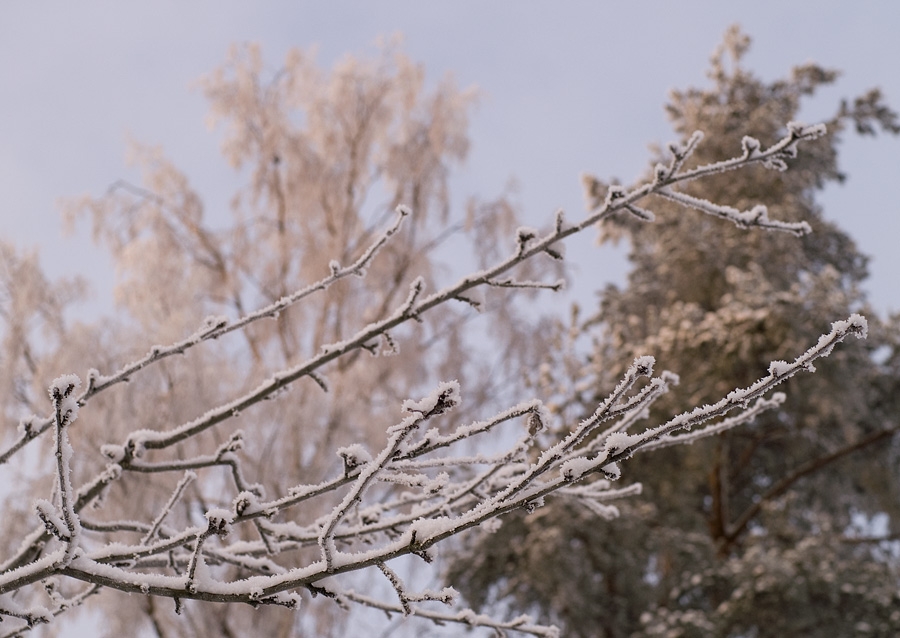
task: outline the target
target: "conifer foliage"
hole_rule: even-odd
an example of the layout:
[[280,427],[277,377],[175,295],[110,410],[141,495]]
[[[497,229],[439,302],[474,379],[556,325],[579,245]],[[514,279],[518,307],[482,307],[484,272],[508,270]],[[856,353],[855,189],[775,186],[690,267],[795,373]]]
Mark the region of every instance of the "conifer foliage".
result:
[[[836,162],[840,139],[850,128],[863,135],[900,132],[895,115],[874,91],[840,107],[826,124],[830,133],[808,143],[798,157],[762,163],[739,174],[722,174],[684,184],[678,195],[653,198],[654,223],[644,223],[635,216],[617,216],[601,228],[601,242],[627,240],[631,267],[626,287],[607,287],[595,312],[576,314],[570,324],[558,329],[557,361],[543,370],[539,388],[553,392],[556,411],[570,419],[589,412],[624,369],[622,362],[642,353],[653,353],[659,366],[679,372],[679,385],[643,416],[653,424],[686,407],[713,403],[732,388],[750,385],[761,368],[773,372],[820,332],[824,317],[863,312],[869,317],[869,338],[842,349],[813,375],[796,376],[785,384],[786,398],[744,426],[692,444],[637,456],[627,464],[627,477],[643,485],[642,497],[621,504],[621,517],[608,522],[561,498],[533,517],[515,517],[494,535],[484,537],[449,572],[473,603],[512,600],[524,608],[537,608],[573,636],[715,636],[854,635],[866,626],[876,635],[895,635],[900,628],[896,578],[886,557],[892,551],[887,530],[871,528],[873,521],[896,521],[899,514],[894,436],[900,425],[896,363],[897,323],[876,318],[861,291],[867,264],[848,235],[825,219],[815,197],[826,183],[843,179]],[[699,128],[707,134],[691,160],[702,166],[735,146],[753,155],[763,139],[775,137],[818,87],[833,81],[838,74],[810,63],[793,69],[786,79],[766,83],[741,65],[750,40],[733,28],[712,60],[710,88],[674,92],[667,108],[677,134],[686,135]],[[710,200],[746,210],[762,204],[784,222],[809,224],[812,232],[800,236],[745,231],[707,216],[685,214],[684,204],[705,208]],[[595,178],[584,179],[592,206],[609,190]]]

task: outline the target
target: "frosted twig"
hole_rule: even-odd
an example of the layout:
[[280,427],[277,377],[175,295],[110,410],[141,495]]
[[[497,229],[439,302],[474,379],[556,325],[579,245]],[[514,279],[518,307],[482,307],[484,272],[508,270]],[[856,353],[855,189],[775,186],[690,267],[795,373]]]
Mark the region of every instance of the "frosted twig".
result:
[[556,292],[562,290],[565,286],[565,280],[559,280],[553,283],[548,283],[536,281],[521,281],[509,278],[505,279],[491,280],[486,282],[489,286],[501,288],[517,288],[526,289],[526,288],[550,290]]
[[[399,229],[405,217],[411,213],[406,206],[398,206],[394,222],[372,242],[359,258],[346,268],[331,261],[330,275],[233,322],[224,317],[208,317],[196,332],[183,340],[167,346],[152,346],[144,357],[126,365],[108,376],[102,376],[95,370],[91,370],[85,390],[76,398],[78,405],[83,405],[95,395],[119,383],[129,380],[132,375],[150,365],[176,354],[183,354],[189,349],[203,342],[216,339],[229,333],[246,328],[250,324],[264,318],[275,317],[290,306],[315,293],[326,289],[336,282],[349,276],[362,276],[366,268],[378,252]],[[20,438],[5,451],[0,454],[0,465],[6,462],[26,444],[47,430],[53,423],[53,416],[36,421],[30,419],[22,423]]]
[[[559,638],[560,634],[556,627],[535,624],[531,617],[523,615],[507,621],[499,621],[483,614],[477,614],[469,610],[465,610],[457,612],[442,612],[426,609],[416,606],[410,606],[408,615],[420,617],[441,623],[453,623],[460,624],[470,627],[482,627],[491,628],[499,632],[510,630],[545,638]],[[404,613],[403,608],[397,605],[393,605],[349,590],[342,592],[338,595],[357,604],[391,613]]]
[[730,221],[740,228],[744,229],[754,227],[790,232],[798,236],[802,236],[811,232],[811,228],[807,222],[790,223],[769,219],[767,208],[763,205],[758,205],[747,211],[741,211],[732,207],[718,204],[666,188],[657,191],[657,195],[719,218]]
[[[305,376],[327,390],[322,371],[327,364],[361,349],[377,354],[380,341],[388,351],[397,349],[391,331],[454,299],[478,306],[469,293],[477,287],[556,288],[561,284],[516,280],[512,269],[540,254],[561,259],[557,243],[624,210],[648,222],[654,215],[637,203],[654,193],[747,227],[755,225],[795,233],[806,230],[802,225],[772,222],[760,208],[745,212],[693,198],[673,190],[675,184],[759,162],[777,170],[796,152],[797,142],[821,134],[822,128],[789,125],[789,135],[767,149],[745,137],[742,156],[685,171],[682,167],[702,137],[695,133],[683,147],[673,147],[673,161],[656,169],[652,180],[631,189],[611,187],[603,204],[575,225],[567,225],[559,212],[549,233],[519,228],[513,253],[489,267],[426,296],[422,278],[412,282],[407,297],[379,320],[349,332],[348,338],[319,346],[318,354],[280,371],[244,394],[168,431],[135,430],[122,444],[103,447],[112,464],[75,492],[69,481],[67,429],[80,403],[152,363],[266,317],[350,274],[360,275],[382,245],[398,229],[406,210],[399,210],[396,222],[349,268],[332,261],[329,277],[233,323],[215,317],[190,338],[167,347],[153,347],[148,355],[106,378],[91,373],[85,393],[78,397],[58,385],[53,422],[58,423],[57,464],[60,506],[38,505],[44,525],[27,536],[14,556],[0,566],[0,594],[57,575],[127,592],[226,603],[296,605],[300,599],[292,591],[304,588],[380,609],[438,620],[550,636],[556,631],[522,618],[503,623],[467,611],[441,615],[412,604],[421,600],[450,600],[448,591],[411,594],[385,562],[411,553],[427,559],[426,551],[436,543],[515,509],[532,509],[553,493],[579,500],[602,516],[615,515],[615,508],[604,502],[638,492],[639,484],[612,490],[610,480],[619,477],[617,463],[636,452],[690,441],[744,423],[780,399],[763,397],[779,382],[806,368],[848,334],[865,334],[865,321],[856,315],[835,324],[831,332],[792,363],[773,362],[767,376],[713,404],[677,416],[639,434],[626,433],[673,381],[665,375],[652,379],[652,357],[637,358],[613,392],[588,416],[536,457],[529,457],[549,416],[540,401],[525,402],[483,421],[457,427],[444,435],[435,428],[419,432],[425,421],[452,408],[459,400],[457,383],[444,384],[424,400],[403,404],[409,416],[389,429],[386,444],[374,459],[356,444],[338,450],[344,465],[340,475],[316,484],[295,486],[282,498],[261,503],[262,494],[243,480],[234,437],[212,454],[172,460],[143,460],[144,451],[167,449],[231,418]],[[155,472],[179,470],[229,464],[238,494],[222,497],[227,508],[206,508],[207,525],[174,531],[162,526],[164,518],[182,496],[192,473],[187,473],[151,524],[127,521],[87,525],[81,535],[78,514],[126,471]],[[402,603],[398,607],[320,587],[322,579],[375,566],[390,580]],[[527,430],[508,449],[492,454],[437,453],[522,416]],[[320,548],[320,560],[291,569],[276,564],[274,554],[315,545]],[[206,542],[211,535],[225,535],[231,526],[255,524],[262,540],[238,540],[225,547]],[[289,510],[311,498],[329,494],[334,506],[316,521]],[[203,564],[228,564],[242,567],[242,579],[214,583],[202,572]],[[89,550],[87,545],[101,532],[142,533],[138,544],[102,542]],[[30,440],[45,429],[46,422],[24,421],[19,441]],[[677,434],[734,410],[741,412],[690,434]],[[52,534],[66,546],[45,554]],[[0,454],[0,464],[25,443]],[[613,425],[598,435],[599,425],[615,419]],[[635,390],[639,378],[650,377],[648,384]],[[338,552],[337,543],[353,547],[354,551]],[[137,568],[166,570],[149,574]],[[269,520],[280,513],[286,521]]]
[[459,389],[457,383],[444,383],[429,397],[418,403],[405,402],[404,408],[414,414],[389,430],[390,437],[385,447],[377,457],[365,465],[346,496],[339,505],[334,508],[323,525],[319,541],[327,571],[332,571],[334,567],[333,557],[337,550],[334,546],[333,533],[339,522],[343,519],[350,507],[359,502],[363,493],[378,473],[391,459],[399,449],[402,443],[421,423],[450,409],[459,402]]
[[411,613],[410,602],[406,595],[402,581],[396,573],[385,565],[383,562],[378,562],[377,566],[382,573],[386,577],[397,594],[404,616],[407,616]]
[[[391,429],[389,440],[379,457],[365,464],[351,491],[320,528],[318,539],[373,539],[375,531],[397,529],[387,542],[365,552],[337,555],[332,551],[332,561],[324,560],[288,572],[252,558],[252,553],[266,551],[257,543],[242,543],[220,550],[203,550],[204,541],[212,534],[224,533],[229,526],[261,513],[260,506],[249,502],[237,513],[209,510],[207,529],[192,528],[174,537],[145,546],[125,547],[75,558],[69,566],[60,568],[58,552],[0,579],[0,593],[55,573],[122,590],[174,597],[227,602],[290,604],[296,600],[279,592],[311,586],[328,575],[363,569],[409,553],[421,553],[431,545],[503,513],[533,503],[554,492],[579,499],[602,515],[614,515],[614,510],[596,504],[636,492],[637,485],[612,491],[604,481],[573,486],[604,465],[626,457],[660,439],[660,428],[672,430],[708,420],[712,414],[747,404],[799,370],[810,369],[815,358],[827,355],[838,341],[850,334],[864,335],[865,322],[857,316],[834,324],[832,331],[792,363],[774,362],[768,375],[744,390],[735,390],[719,403],[674,418],[659,428],[652,428],[637,436],[614,433],[607,439],[628,445],[607,446],[608,457],[587,458],[577,472],[560,472],[540,482],[533,469],[494,465],[474,482],[454,484],[445,495],[424,507],[371,524],[341,526],[351,505],[362,501],[365,484],[378,479],[377,475],[391,469],[392,458],[414,426],[456,403],[455,387],[442,387],[426,400],[405,404],[412,416]],[[194,542],[192,554],[178,558],[178,564],[188,564],[187,576],[173,577],[158,575],[136,584],[131,570],[118,565],[121,560],[125,566],[175,548],[184,548]],[[258,575],[239,582],[210,584],[196,575],[202,558],[244,565]],[[613,394],[601,406],[592,418],[601,418],[607,413],[630,404],[631,410],[619,413],[628,418],[641,406],[623,398],[626,390],[640,374],[650,374],[648,360],[639,358]],[[405,595],[410,614],[437,617],[414,606],[412,596]],[[471,612],[461,612],[445,620],[463,623]],[[330,483],[299,490],[306,494],[334,486]],[[563,441],[575,441],[583,421]],[[559,455],[548,467],[564,469]],[[522,629],[494,621],[486,626]],[[528,405],[506,412],[528,413]],[[487,431],[485,427],[472,427],[472,434]],[[511,492],[508,486],[518,486],[522,488]],[[402,613],[403,606],[391,608]],[[654,394],[646,391],[644,400]]]
[[[777,156],[802,139],[811,139],[823,132],[821,127],[806,127],[800,131],[799,138],[792,133],[769,148],[750,157],[739,157],[679,173],[659,182],[649,182],[630,191],[622,189],[613,192],[603,207],[592,212],[577,225],[567,226],[560,224],[550,233],[542,237],[529,238],[515,253],[487,270],[463,278],[455,284],[421,299],[421,281],[413,282],[408,299],[393,313],[384,319],[372,323],[344,341],[323,346],[320,354],[292,368],[281,371],[248,393],[192,421],[166,432],[146,432],[141,435],[141,444],[149,448],[163,448],[183,440],[231,417],[302,377],[311,376],[321,367],[339,357],[366,346],[375,338],[412,319],[419,320],[424,313],[450,300],[459,298],[470,289],[496,281],[498,277],[524,261],[547,251],[551,246],[572,235],[578,233],[651,194],[679,182],[696,179],[705,175],[732,170]],[[771,228],[794,231],[788,228],[776,228],[777,224]]]
[[194,550],[188,568],[185,589],[189,591],[196,591],[195,579],[197,570],[202,558],[201,550],[204,542],[211,536],[215,535],[222,536],[227,535],[233,519],[232,514],[226,510],[216,509],[207,511],[206,516],[208,523],[206,529],[198,534]]
[[791,363],[777,361],[770,364],[769,375],[760,379],[749,387],[732,391],[724,398],[714,404],[697,407],[693,410],[676,416],[664,424],[629,438],[628,445],[621,447],[611,456],[611,460],[626,458],[638,449],[676,430],[689,430],[693,427],[737,408],[748,409],[751,401],[761,397],[774,387],[800,371],[814,369],[812,365],[817,358],[829,355],[835,345],[850,335],[865,339],[867,328],[866,318],[854,313],[846,320],[834,322],[830,332],[822,336],[815,345],[799,356]]
[[540,401],[534,400],[523,403],[499,413],[489,420],[481,421],[458,427],[454,432],[448,435],[442,435],[435,430],[428,430],[416,443],[406,443],[401,449],[395,458],[397,460],[409,459],[430,453],[449,446],[457,442],[488,431],[499,425],[512,419],[544,410],[543,405]]
[[147,532],[140,541],[140,545],[147,545],[157,533],[163,521],[171,510],[181,497],[181,496],[190,483],[197,479],[197,475],[192,471],[186,471],[181,479],[176,486],[167,502],[155,519]]
[[692,443],[696,440],[719,434],[754,420],[760,414],[768,410],[776,408],[782,405],[786,397],[783,393],[775,393],[769,398],[761,397],[749,408],[734,416],[724,419],[718,423],[706,427],[694,432],[667,435],[644,445],[641,451],[647,451],[675,445]]
[[[74,508],[70,461],[73,452],[68,440],[67,427],[77,419],[78,404],[73,395],[81,383],[76,375],[65,375],[54,380],[49,390],[54,409],[55,435],[55,454],[57,462],[57,481],[61,516],[66,528],[65,540],[66,544],[65,563],[71,562],[78,544],[78,537],[80,530],[80,523]],[[48,522],[48,513],[45,509],[41,513],[46,525]]]
[[[0,608],[0,621],[5,616],[25,620],[28,630],[39,624],[47,624],[51,622],[52,616],[50,612],[46,609],[41,607],[36,607],[29,609],[14,608],[7,601]],[[8,636],[21,635],[22,630],[20,629]]]

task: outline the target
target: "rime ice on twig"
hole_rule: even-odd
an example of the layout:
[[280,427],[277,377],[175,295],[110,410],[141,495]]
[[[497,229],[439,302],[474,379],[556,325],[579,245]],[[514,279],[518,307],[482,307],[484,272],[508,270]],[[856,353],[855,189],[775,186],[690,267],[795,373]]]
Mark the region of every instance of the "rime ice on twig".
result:
[[189,484],[197,479],[196,473],[189,470],[184,473],[184,475],[177,485],[169,499],[156,518],[151,525],[148,531],[141,540],[140,544],[145,545],[149,543],[154,537],[158,531],[163,521],[168,514],[177,502]]
[[55,437],[55,452],[57,463],[57,485],[59,497],[59,510],[64,528],[60,524],[42,504],[38,506],[41,516],[48,528],[52,522],[57,531],[57,537],[66,542],[66,550],[63,562],[67,565],[73,558],[79,542],[80,522],[74,507],[74,492],[71,482],[71,462],[73,451],[68,439],[68,427],[78,418],[78,402],[75,397],[75,393],[82,383],[76,375],[64,375],[54,380],[50,387],[49,392],[54,409]]
[[[319,382],[318,369],[337,358],[359,349],[363,349],[376,338],[386,334],[395,327],[410,320],[419,321],[426,312],[452,299],[465,299],[468,290],[500,281],[499,276],[526,260],[545,253],[560,241],[601,221],[620,210],[625,210],[651,193],[659,193],[676,183],[738,168],[784,154],[801,140],[814,138],[822,132],[821,126],[792,129],[791,134],[770,147],[749,157],[739,157],[679,173],[676,172],[703,136],[694,135],[683,148],[676,149],[678,161],[672,164],[674,173],[662,180],[656,180],[627,192],[624,188],[611,189],[603,208],[590,213],[580,224],[566,227],[558,219],[555,229],[547,235],[539,236],[530,229],[520,230],[518,248],[514,254],[487,270],[465,277],[455,284],[421,299],[422,284],[420,280],[413,282],[408,297],[391,316],[366,326],[348,339],[323,346],[318,355],[290,369],[285,370],[264,382],[251,392],[165,433],[146,433],[133,443],[156,449],[170,446],[225,420],[277,392],[296,380],[307,376]],[[744,219],[738,210],[736,219],[745,225],[763,225],[767,228],[797,233],[804,230],[802,225],[793,225],[755,217]],[[722,213],[724,217],[731,219],[733,215]]]
[[[254,562],[253,555],[264,550],[264,544],[243,541],[221,548],[207,548],[206,539],[258,515],[282,510],[278,502],[258,503],[252,497],[235,505],[233,510],[208,510],[206,528],[194,528],[142,547],[123,547],[116,552],[94,553],[74,560],[67,573],[122,590],[209,600],[296,604],[295,598],[279,598],[284,590],[311,586],[327,575],[382,565],[386,574],[394,574],[402,604],[397,608],[377,601],[349,600],[401,612],[454,622],[475,618],[470,612],[440,614],[418,608],[393,571],[383,565],[388,559],[405,554],[422,554],[432,544],[516,508],[532,509],[551,493],[577,499],[599,516],[615,517],[618,510],[606,502],[640,492],[637,484],[614,490],[606,480],[589,480],[598,474],[618,479],[617,461],[637,451],[707,435],[746,420],[768,405],[761,399],[742,414],[688,435],[669,434],[746,404],[796,372],[809,369],[814,359],[828,354],[836,343],[850,334],[865,335],[865,320],[857,315],[833,325],[833,330],[789,365],[778,361],[770,374],[748,388],[731,393],[719,403],[680,415],[660,427],[629,435],[617,427],[607,428],[602,449],[591,442],[581,447],[585,431],[612,417],[629,422],[660,393],[662,379],[654,378],[629,398],[626,394],[638,378],[652,374],[653,361],[650,357],[637,358],[617,388],[590,418],[578,424],[530,466],[501,460],[469,483],[448,476],[439,491],[424,489],[420,499],[401,498],[377,505],[357,521],[346,521],[352,507],[363,506],[367,486],[410,463],[415,456],[437,453],[453,444],[489,431],[492,426],[513,418],[537,414],[542,421],[548,418],[538,403],[521,404],[490,420],[458,428],[448,436],[431,430],[421,435],[424,445],[410,437],[426,419],[449,410],[459,399],[457,383],[443,384],[422,400],[406,402],[407,419],[390,429],[391,436],[383,451],[372,460],[362,448],[345,447],[341,456],[351,460],[348,475],[336,482],[299,490],[295,494],[321,493],[351,481],[354,487],[326,520],[311,527],[307,538],[322,547],[325,559],[300,570],[282,571],[266,562]],[[167,565],[143,561],[175,551],[175,563],[184,567],[186,577],[146,576],[142,587],[128,585],[125,568],[112,566],[126,559],[137,565]],[[214,583],[201,575],[202,565],[208,559],[241,565],[259,575],[238,583]],[[553,635],[551,628],[485,619],[474,624],[520,630],[537,635]],[[333,543],[340,537],[345,542],[369,539],[373,549],[354,553],[338,553]],[[58,554],[29,567],[24,579],[36,579],[62,555]],[[283,550],[302,545],[303,528],[284,534]],[[387,516],[392,508],[413,507],[406,512]],[[464,457],[448,457],[445,466],[450,468]],[[0,577],[0,592],[12,583]],[[425,592],[426,599],[442,598]],[[778,403],[782,398],[776,395],[770,402]],[[590,457],[579,454],[591,449]]]
[[[653,377],[653,357],[638,357],[614,390],[589,417],[565,430],[548,429],[552,417],[538,400],[521,403],[480,422],[421,430],[427,421],[449,410],[460,401],[458,383],[444,383],[423,399],[403,403],[408,416],[387,429],[387,442],[374,458],[359,444],[346,445],[337,451],[342,463],[339,474],[315,484],[295,486],[271,501],[241,477],[238,434],[210,454],[166,460],[147,450],[165,450],[211,429],[306,376],[327,391],[323,367],[361,349],[377,355],[397,350],[396,329],[455,299],[479,308],[476,288],[558,288],[561,284],[516,279],[514,269],[531,258],[562,259],[561,241],[622,211],[650,223],[655,215],[638,204],[653,193],[746,227],[756,226],[799,234],[809,227],[769,220],[764,208],[744,211],[690,197],[673,189],[677,184],[756,163],[781,170],[796,153],[797,143],[825,132],[823,128],[789,124],[789,135],[766,149],[752,137],[742,140],[742,156],[684,171],[685,162],[703,138],[696,133],[683,145],[672,145],[672,162],[656,167],[652,180],[632,188],[611,187],[601,205],[576,224],[567,224],[558,212],[550,232],[519,228],[511,255],[442,289],[426,295],[422,278],[414,281],[406,298],[376,322],[350,330],[349,337],[321,345],[317,355],[274,373],[250,391],[166,431],[134,430],[123,443],[102,447],[110,465],[77,491],[70,485],[66,432],[80,405],[96,393],[167,357],[271,315],[348,275],[362,275],[375,254],[396,231],[408,210],[398,209],[397,221],[349,268],[331,261],[327,278],[234,322],[214,317],[189,338],[169,346],[153,346],[143,358],[106,377],[91,373],[86,391],[76,398],[73,378],[61,377],[53,386],[55,417],[23,421],[19,441],[0,457],[1,463],[51,424],[57,423],[59,506],[43,500],[37,507],[44,526],[35,530],[0,570],[0,593],[11,592],[56,574],[127,592],[196,600],[296,606],[303,589],[387,611],[470,625],[549,636],[557,633],[524,617],[502,623],[466,610],[444,614],[421,608],[419,601],[451,602],[450,591],[410,593],[387,561],[411,555],[430,560],[429,548],[444,539],[486,524],[515,509],[533,511],[554,495],[578,501],[599,516],[611,518],[619,513],[610,501],[639,493],[640,485],[611,487],[628,467],[623,461],[638,451],[685,443],[732,428],[781,403],[782,395],[763,396],[777,384],[801,370],[812,370],[814,362],[848,334],[865,335],[865,320],[856,315],[834,325],[832,331],[792,363],[773,362],[767,376],[713,404],[680,415],[637,434],[629,431],[676,379],[667,373]],[[150,521],[117,521],[80,525],[79,513],[125,472],[185,472],[164,507]],[[235,487],[211,507],[203,506],[207,523],[173,530],[162,524],[199,469],[219,465],[230,467]],[[400,599],[399,606],[377,601],[331,586],[343,574],[369,568],[381,569]],[[520,435],[505,449],[464,453],[453,447],[489,433],[512,420],[521,421]],[[293,569],[277,564],[279,553],[318,547],[319,559]],[[205,567],[213,564],[239,566],[246,577],[229,582],[213,581]],[[305,505],[312,498],[331,498],[332,508],[316,519]],[[251,533],[227,543],[224,538],[230,528],[249,524]],[[110,533],[135,535],[126,542],[91,541]],[[46,554],[44,548],[53,535],[64,547]],[[686,431],[732,411],[738,413],[691,432]],[[207,542],[212,535],[224,537],[222,542]]]
[[812,229],[807,222],[792,223],[770,220],[765,206],[759,205],[748,211],[741,211],[728,206],[715,204],[711,202],[669,189],[661,189],[656,193],[663,197],[714,216],[731,221],[738,227],[742,229],[756,227],[772,230],[785,231],[800,236],[810,233]]
[[[349,276],[363,276],[367,267],[379,251],[399,229],[404,218],[412,213],[407,206],[397,206],[397,216],[392,224],[376,238],[356,261],[343,269],[336,261],[330,262],[330,275],[235,321],[231,321],[226,317],[207,317],[203,325],[193,334],[183,340],[167,346],[153,345],[146,356],[125,366],[108,376],[102,376],[97,370],[91,370],[88,379],[88,387],[76,399],[76,404],[83,404],[95,395],[119,383],[127,381],[136,373],[150,365],[176,354],[183,354],[189,349],[203,342],[216,339],[229,333],[243,329],[260,319],[277,316],[280,312],[315,293],[326,289],[336,282]],[[48,429],[53,424],[53,417],[49,417],[35,424],[33,418],[22,422],[20,439],[6,451],[0,454],[0,464],[5,463],[28,442]]]

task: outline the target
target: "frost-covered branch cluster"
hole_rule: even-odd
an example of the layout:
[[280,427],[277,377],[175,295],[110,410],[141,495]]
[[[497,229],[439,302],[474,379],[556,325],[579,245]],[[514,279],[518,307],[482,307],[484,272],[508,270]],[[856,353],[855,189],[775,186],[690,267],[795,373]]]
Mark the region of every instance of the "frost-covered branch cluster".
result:
[[[334,261],[321,280],[237,320],[211,316],[194,334],[168,346],[152,346],[145,356],[107,375],[91,370],[81,393],[76,375],[61,376],[49,387],[52,409],[49,416],[22,421],[17,439],[0,456],[2,464],[53,429],[57,473],[52,494],[36,503],[34,529],[0,566],[0,616],[10,617],[12,634],[46,621],[102,588],[172,599],[178,611],[189,600],[298,607],[302,592],[329,597],[340,606],[360,605],[392,614],[413,615],[437,621],[550,637],[558,632],[527,617],[499,621],[467,610],[444,610],[458,601],[453,589],[413,591],[389,562],[406,555],[430,563],[434,546],[471,528],[495,529],[506,512],[538,509],[547,497],[572,498],[600,516],[613,519],[618,513],[611,501],[639,493],[640,485],[615,486],[627,459],[638,452],[689,442],[742,425],[784,401],[772,388],[799,371],[814,371],[813,362],[850,334],[865,337],[866,321],[857,314],[833,324],[832,330],[792,362],[776,361],[754,384],[730,392],[720,400],[645,426],[652,404],[678,381],[674,373],[655,374],[653,356],[637,357],[613,391],[584,420],[558,424],[539,400],[529,400],[473,423],[460,420],[455,409],[466,395],[465,380],[443,382],[424,398],[404,402],[402,421],[384,424],[386,435],[380,450],[354,444],[319,453],[339,456],[343,470],[311,484],[285,482],[283,497],[268,497],[242,464],[243,437],[252,437],[252,409],[266,400],[291,401],[280,391],[307,378],[328,392],[328,365],[365,351],[378,357],[382,343],[390,352],[403,345],[396,332],[404,324],[425,321],[433,310],[457,300],[478,308],[483,304],[470,294],[480,288],[559,289],[563,284],[517,277],[517,267],[542,255],[561,261],[560,241],[622,212],[653,222],[653,213],[639,204],[651,194],[747,228],[756,227],[800,235],[810,231],[808,224],[774,221],[762,205],[745,212],[677,191],[678,184],[755,164],[782,171],[802,141],[822,136],[825,127],[788,124],[788,135],[768,148],[746,136],[740,156],[687,170],[684,166],[703,136],[696,132],[685,145],[671,145],[671,163],[657,165],[652,179],[629,189],[614,186],[583,220],[570,225],[559,212],[549,232],[519,228],[511,255],[440,290],[428,293],[421,277],[412,282],[404,299],[377,321],[350,329],[341,340],[320,344],[317,354],[273,373],[255,387],[209,409],[198,417],[160,429],[145,428],[138,420],[124,440],[106,442],[101,449],[107,467],[80,485],[72,484],[71,468],[80,462],[69,443],[69,428],[80,410],[89,415],[93,398],[124,382],[141,383],[141,372],[171,357],[285,311],[350,276],[361,277],[412,212],[398,207],[396,218],[349,267]],[[124,520],[104,508],[102,495],[124,477],[141,472],[169,488],[165,505],[142,520]],[[201,438],[242,413],[249,414],[250,430],[235,431],[202,454],[183,455],[181,443]],[[380,573],[395,599],[385,600],[357,592],[342,576],[367,569]],[[196,499],[192,488],[208,467],[223,467],[230,482],[217,486],[218,502]],[[53,590],[58,579],[84,581],[85,589],[66,600]],[[172,512],[183,507],[202,512],[190,526],[169,523]],[[23,598],[13,595],[29,586],[40,593]]]

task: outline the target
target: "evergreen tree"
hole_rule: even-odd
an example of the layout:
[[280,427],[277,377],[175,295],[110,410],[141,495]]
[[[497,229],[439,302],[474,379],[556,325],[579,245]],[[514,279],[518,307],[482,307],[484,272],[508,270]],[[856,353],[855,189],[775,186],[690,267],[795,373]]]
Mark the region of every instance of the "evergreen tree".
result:
[[[786,382],[787,402],[745,426],[699,442],[638,455],[629,462],[629,477],[643,483],[643,495],[620,506],[622,517],[608,522],[580,506],[558,500],[533,514],[510,517],[496,533],[481,536],[449,572],[474,604],[500,603],[539,612],[573,636],[724,636],[847,635],[865,630],[875,635],[895,635],[900,629],[898,586],[882,544],[855,540],[852,533],[870,534],[873,519],[898,524],[897,448],[891,437],[900,426],[897,399],[897,322],[874,322],[871,338],[843,350],[816,374]],[[569,349],[533,381],[557,396],[557,409],[569,417],[590,413],[636,355],[653,354],[659,365],[680,375],[679,388],[656,403],[648,415],[650,426],[685,407],[716,401],[732,388],[748,386],[774,360],[789,358],[823,330],[823,318],[861,311],[873,317],[860,286],[866,277],[866,261],[847,234],[825,219],[816,198],[827,183],[845,179],[836,162],[841,134],[851,127],[863,135],[900,132],[896,117],[876,90],[841,106],[828,124],[829,135],[816,141],[784,171],[757,165],[740,181],[727,174],[686,185],[682,191],[695,201],[654,195],[655,224],[623,215],[601,229],[601,241],[628,240],[631,269],[626,287],[604,289],[598,311],[585,319],[575,312],[570,326],[558,328],[558,343]],[[707,165],[743,146],[746,153],[785,133],[785,123],[796,120],[803,100],[837,77],[837,73],[811,63],[794,68],[786,79],[766,83],[740,66],[750,40],[733,27],[712,59],[711,88],[673,93],[667,110],[679,137],[700,129],[707,135],[691,161]],[[701,199],[727,203],[742,211],[762,202],[782,220],[810,222],[813,232],[800,238],[758,230],[750,233],[705,215],[684,214],[683,204],[703,206]],[[609,187],[590,176],[584,180],[591,208],[603,202]]]

